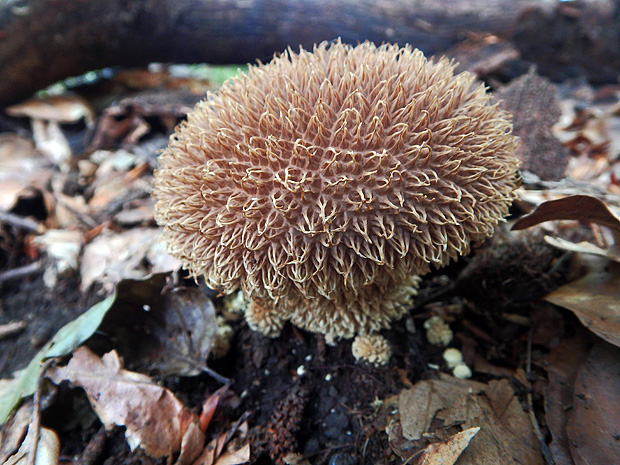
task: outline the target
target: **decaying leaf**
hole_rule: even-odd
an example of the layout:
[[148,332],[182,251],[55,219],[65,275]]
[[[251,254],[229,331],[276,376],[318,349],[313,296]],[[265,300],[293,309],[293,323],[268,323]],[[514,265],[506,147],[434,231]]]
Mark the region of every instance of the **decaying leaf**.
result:
[[227,434],[223,434],[218,437],[213,439],[205,448],[199,458],[195,461],[193,465],[240,465],[249,462],[250,458],[250,446],[248,442],[238,450],[223,450]]
[[433,384],[426,382],[419,382],[412,389],[401,391],[399,398],[399,402],[400,420],[402,427],[404,437],[410,440],[419,440],[425,432],[429,431],[431,423],[437,412],[445,406],[445,399],[437,395],[433,395]]
[[[157,385],[147,376],[123,369],[121,361],[115,351],[109,352],[100,358],[85,347],[81,347],[76,350],[67,366],[50,369],[46,375],[57,384],[65,380],[69,381],[72,385],[82,387],[86,392],[92,406],[106,428],[111,429],[116,425],[125,427],[127,441],[131,448],[141,447],[147,454],[153,457],[170,456],[181,451],[182,444],[200,452],[200,447],[196,448],[196,441],[201,445],[204,440],[204,435],[198,426],[198,416],[187,409],[169,390]],[[195,456],[186,459],[189,463]]]
[[107,290],[111,290],[115,284],[124,279],[141,279],[153,273],[169,272],[180,269],[180,262],[169,255],[159,240],[160,231],[156,228],[135,228],[115,235],[110,230],[100,235],[84,247],[81,270],[82,281],[81,286],[84,292],[93,284],[98,282]]
[[[30,463],[37,465],[57,465],[60,451],[60,442],[55,432],[46,428],[40,428],[36,451],[33,451],[34,431],[32,427],[29,427],[27,435],[17,452],[6,460],[3,465],[26,465]],[[35,453],[34,461],[31,461],[31,454]]]
[[[480,431],[460,457],[458,465],[481,464],[523,464],[542,465],[543,461],[529,417],[523,410],[508,381],[491,381],[488,385],[470,380],[462,380],[446,376],[439,380],[427,380],[419,382],[411,389],[402,391],[399,397],[398,420],[402,428],[402,437],[419,437],[422,424],[424,437],[432,437],[442,429],[458,425],[464,429],[480,427]],[[397,437],[398,428],[392,428],[390,439],[391,444]],[[408,454],[410,458],[417,453],[413,448]],[[402,449],[403,445],[402,439],[397,445]]]
[[516,221],[512,228],[514,230],[524,229],[546,221],[561,220],[575,220],[597,224],[608,227],[615,230],[620,231],[620,219],[610,211],[607,205],[602,201],[594,197],[587,195],[571,195],[560,199],[547,201],[541,204],[532,212]]
[[217,327],[215,309],[211,300],[200,290],[196,288],[178,288],[164,297],[164,304],[161,308],[161,316],[164,321],[158,322],[151,318],[149,326],[160,345],[158,356],[153,366],[164,375],[173,374],[184,376],[192,376],[202,373],[214,339]]
[[575,383],[575,388],[573,401],[574,409],[570,414],[567,427],[570,449],[575,465],[607,464],[618,463],[620,452],[620,348],[608,344],[600,341],[590,352],[586,361],[581,367]]
[[[0,463],[4,464],[7,459],[18,451],[28,431],[28,427],[32,420],[33,407],[32,402],[24,402],[15,413],[0,430]],[[2,382],[5,380],[0,380],[0,393]]]
[[113,309],[108,313],[102,325],[102,330],[114,343],[116,350],[135,366],[146,372],[156,371],[160,375],[170,375],[193,376],[203,372],[211,373],[206,363],[217,329],[217,321],[212,301],[199,288],[178,288],[177,290],[164,292],[167,274],[156,274],[142,280],[123,280],[116,286],[118,297]]
[[246,463],[250,461],[250,446],[248,442],[241,448],[237,450],[225,450],[215,463],[215,465],[240,465]]
[[620,264],[611,263],[606,267],[592,271],[581,279],[572,282],[561,287],[545,297],[546,300],[554,304],[568,309],[575,313],[582,323],[601,338],[616,346],[620,346]]
[[457,433],[444,442],[429,444],[424,451],[418,463],[421,465],[453,465],[458,459],[470,442],[480,429],[480,427],[473,427],[458,433]]

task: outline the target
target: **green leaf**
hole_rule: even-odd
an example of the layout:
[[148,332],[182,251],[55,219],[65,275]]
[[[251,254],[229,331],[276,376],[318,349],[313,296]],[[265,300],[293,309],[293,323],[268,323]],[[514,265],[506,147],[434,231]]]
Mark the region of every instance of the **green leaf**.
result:
[[14,381],[12,389],[0,395],[0,425],[4,424],[11,412],[21,399],[34,393],[38,378],[41,364],[46,358],[66,356],[92,336],[101,323],[104,317],[116,299],[116,291],[106,299],[94,305],[87,311],[61,328],[49,342],[40,350],[29,364]]

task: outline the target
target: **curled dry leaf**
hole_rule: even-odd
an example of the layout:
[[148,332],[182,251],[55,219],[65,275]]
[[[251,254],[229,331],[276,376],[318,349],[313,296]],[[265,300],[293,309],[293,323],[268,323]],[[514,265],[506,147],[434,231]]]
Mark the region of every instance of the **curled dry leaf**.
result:
[[[153,457],[171,456],[181,451],[181,447],[196,449],[196,443],[203,444],[204,435],[198,426],[198,416],[190,412],[169,390],[157,385],[147,376],[123,369],[121,361],[115,351],[109,352],[100,358],[85,347],[80,347],[74,353],[72,358],[67,366],[50,369],[46,375],[56,384],[66,380],[75,386],[83,387],[93,408],[107,429],[111,429],[116,425],[125,427],[127,440],[131,448],[141,447],[149,455]],[[193,457],[187,457],[188,463],[195,458],[196,453]]]
[[225,450],[215,463],[215,465],[239,465],[250,462],[250,444],[248,443],[237,450]]
[[570,310],[574,313],[586,327],[603,339],[612,344],[620,347],[620,300],[619,296],[620,282],[620,265],[611,262],[608,267],[592,271],[581,279],[572,282],[561,287],[545,297],[547,301]]
[[609,207],[602,201],[594,197],[587,195],[572,195],[560,199],[547,201],[541,204],[532,212],[516,221],[512,228],[514,230],[524,229],[541,223],[546,221],[561,220],[574,220],[598,224],[620,232],[620,218],[610,211]]
[[214,438],[205,448],[199,458],[195,461],[193,465],[240,465],[250,461],[250,444],[247,443],[239,449],[235,450],[233,449],[222,451],[224,443],[226,439],[227,434],[221,434],[218,438]]

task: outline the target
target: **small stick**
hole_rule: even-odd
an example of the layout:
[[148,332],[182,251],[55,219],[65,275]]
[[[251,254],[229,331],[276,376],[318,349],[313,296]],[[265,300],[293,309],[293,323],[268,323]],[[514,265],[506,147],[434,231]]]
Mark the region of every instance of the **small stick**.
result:
[[45,226],[31,219],[22,217],[13,213],[9,212],[0,212],[0,221],[18,228],[25,229],[37,234],[43,234],[46,230]]
[[19,332],[27,326],[27,322],[23,321],[13,321],[6,324],[0,325],[0,340],[6,337],[10,336]]
[[8,270],[0,273],[0,283],[6,282],[12,280],[17,279],[34,274],[40,271],[43,267],[43,262],[44,261],[40,260],[29,264]]
[[27,465],[34,465],[36,458],[38,444],[40,436],[40,409],[41,393],[44,376],[47,370],[56,360],[52,358],[44,362],[40,370],[34,397],[34,406],[33,417],[31,426],[33,429],[33,435],[31,451],[28,457]]

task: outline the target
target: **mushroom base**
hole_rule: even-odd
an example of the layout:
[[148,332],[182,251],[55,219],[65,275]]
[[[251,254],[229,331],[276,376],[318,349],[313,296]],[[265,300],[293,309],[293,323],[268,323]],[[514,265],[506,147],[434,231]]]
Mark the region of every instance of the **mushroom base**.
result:
[[286,321],[289,321],[296,326],[306,330],[324,335],[328,344],[333,344],[340,339],[348,339],[361,334],[367,334],[389,328],[392,321],[398,320],[409,311],[412,297],[417,294],[417,284],[421,278],[414,276],[405,282],[392,286],[388,292],[380,292],[376,285],[366,285],[356,293],[341,293],[336,301],[320,296],[308,297],[297,294],[290,295],[277,301],[262,298],[252,295],[245,316],[250,328],[271,337],[277,337]]

